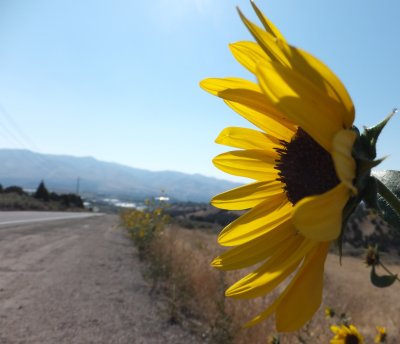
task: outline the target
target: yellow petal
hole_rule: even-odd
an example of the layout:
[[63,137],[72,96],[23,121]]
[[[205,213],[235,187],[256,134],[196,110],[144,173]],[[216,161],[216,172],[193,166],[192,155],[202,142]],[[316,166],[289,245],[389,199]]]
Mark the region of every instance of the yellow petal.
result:
[[[274,120],[287,129],[294,131],[294,125],[285,118],[268,100],[262,92],[258,84],[252,82],[241,78],[210,78],[202,81],[200,84],[203,89],[227,101],[239,103],[256,111],[260,114],[259,122],[263,122],[266,116]],[[267,132],[269,129],[265,125],[260,128]]]
[[296,236],[294,229],[290,226],[280,226],[251,241],[228,250],[214,259],[211,265],[216,268],[223,270],[241,269],[255,264],[266,259],[276,252],[276,248],[280,247],[281,244],[285,244],[289,238]]
[[256,316],[244,325],[245,328],[251,327],[258,324],[272,315],[276,310],[279,304],[280,300],[280,298],[276,298],[274,302],[261,313]]
[[279,181],[274,180],[270,181],[265,181],[253,183],[233,189],[215,196],[210,203],[215,207],[230,210],[240,210],[253,208],[260,203],[266,201],[270,197],[283,194],[283,184]]
[[271,33],[267,32],[247,19],[239,9],[239,14],[243,22],[246,26],[257,42],[260,46],[271,59],[271,60],[283,65],[288,66],[290,65],[289,61],[285,55],[282,51],[277,43],[277,39]]
[[253,298],[265,295],[273,290],[291,274],[298,266],[304,257],[315,245],[312,241],[306,240],[300,236],[293,236],[284,243],[277,247],[272,257],[265,263],[253,272],[243,278],[230,287],[226,292],[226,296],[241,299],[246,299]]
[[[305,260],[293,279],[285,289],[266,310],[261,313],[248,322],[245,327],[253,326],[261,322],[280,309],[280,318],[278,325],[278,319],[276,319],[277,325],[279,331],[292,331],[292,325],[297,325],[298,320],[304,320],[304,315],[300,314],[301,318],[298,319],[291,324],[287,324],[284,318],[281,319],[285,315],[286,307],[284,304],[285,302],[290,311],[291,304],[285,300],[290,300],[293,296],[289,295],[289,299],[285,299],[289,293],[295,293],[297,284],[299,283],[301,289],[297,290],[303,294],[298,296],[302,299],[294,301],[300,302],[307,302],[308,294],[304,294],[304,282],[311,283],[312,285],[313,271],[317,277],[316,283],[318,283],[319,276],[318,272],[321,268],[321,261],[322,263],[322,273],[323,271],[323,262],[325,259],[329,245],[328,243],[324,243],[318,245],[311,253],[306,256]],[[317,291],[316,298],[314,297],[311,301],[318,301],[318,289]],[[317,264],[320,265],[313,270],[312,264]],[[292,306],[297,306],[296,302]],[[309,310],[306,306],[305,310]],[[309,290],[313,290],[313,286],[312,288]]]
[[237,148],[246,149],[258,149],[270,151],[282,146],[281,145],[280,141],[274,137],[258,131],[251,129],[236,127],[227,127],[220,133],[215,142],[221,144]]
[[282,298],[276,310],[276,323],[278,332],[288,332],[297,330],[310,320],[313,315],[318,309],[321,303],[322,298],[323,280],[324,265],[328,250],[329,243],[322,243],[315,248],[310,254],[306,256],[304,263],[299,271],[284,293]]
[[340,331],[340,327],[335,325],[331,325],[333,326],[330,326],[331,331],[335,333],[341,332]]
[[261,181],[270,181],[278,178],[278,172],[275,168],[276,163],[275,160],[279,157],[275,151],[251,150],[244,150],[242,151],[234,151],[221,154],[215,157],[213,160],[214,165],[221,170],[230,174],[249,178]]
[[261,203],[224,228],[219,235],[218,240],[219,243],[224,246],[234,246],[243,244],[263,235],[280,226],[286,227],[292,225],[289,221],[291,215],[292,207],[291,203],[287,201],[286,196],[283,194],[275,196],[269,198],[268,201]]
[[[276,116],[267,113],[263,113],[259,111],[254,109],[251,104],[244,105],[238,102],[229,101],[225,100],[226,104],[232,108],[236,112],[257,127],[269,134],[283,141],[290,142],[293,136],[297,129],[294,125],[289,126],[281,119],[276,118]],[[269,106],[267,100],[265,106]],[[272,108],[271,109],[271,113],[273,113]]]
[[260,60],[271,60],[269,56],[265,53],[257,43],[253,42],[242,41],[228,45],[233,55],[237,60],[240,63],[247,69],[251,72],[255,74],[256,72],[257,65]]
[[301,49],[289,46],[288,53],[289,51],[289,58],[294,69],[296,69],[300,74],[304,75],[318,87],[325,90],[326,93],[332,98],[343,105],[343,112],[342,112],[344,127],[347,128],[351,128],[354,121],[355,111],[353,103],[350,96],[342,83],[336,75],[321,61],[307,52]]
[[241,90],[254,91],[260,93],[260,87],[255,83],[241,78],[237,78],[231,77],[233,78],[209,78],[205,79],[200,82],[200,86],[206,91],[214,95],[221,97],[220,93],[230,89],[237,90]]
[[357,194],[357,190],[353,184],[356,172],[356,163],[352,155],[352,151],[357,135],[353,130],[340,130],[335,136],[333,140],[333,147],[332,156],[334,163],[336,172],[341,182],[347,186],[348,188],[352,190],[353,194]]
[[280,40],[285,41],[284,37],[274,24],[266,17],[264,15],[255,4],[252,0],[251,4],[261,22],[266,30],[274,37]]
[[251,299],[262,296],[267,294],[273,290],[286,279],[289,275],[293,273],[297,267],[300,261],[298,261],[289,266],[284,270],[279,270],[270,272],[263,275],[259,278],[254,281],[247,282],[246,279],[253,276],[252,274],[239,281],[229,288],[226,292],[225,296],[240,300],[247,299]]
[[273,104],[271,104],[262,92],[258,84],[239,78],[210,78],[202,81],[200,85],[203,89],[221,98],[234,110],[262,130],[278,138],[286,141],[290,140],[296,130],[296,126],[285,118],[276,108]]
[[342,183],[341,183],[326,193],[319,195],[307,197],[301,200],[294,206],[292,218],[293,223],[298,231],[307,238],[319,241],[326,241],[335,240],[340,234],[342,226],[342,211],[350,196],[350,190]]
[[[276,44],[271,43],[268,35],[262,35],[262,30],[250,22],[239,12],[246,25],[264,50],[270,51],[274,51],[277,56],[273,61],[277,61],[283,65],[290,66],[300,74],[304,75],[320,89],[324,90],[334,99],[343,104],[344,108],[343,115],[346,128],[350,128],[354,120],[354,106],[350,97],[347,91],[341,82],[333,72],[322,62],[312,55],[298,48],[293,47],[287,44],[284,37],[271,21],[269,21],[257,7],[253,2],[252,4],[254,9],[267,32],[275,39]],[[281,52],[285,55],[287,60],[281,57]],[[253,65],[250,71],[254,72]],[[257,50],[254,47],[253,51]],[[249,66],[245,67],[250,69]]]
[[260,62],[257,76],[261,87],[264,93],[268,98],[289,120],[303,128],[310,136],[329,152],[331,151],[333,137],[343,126],[342,120],[340,114],[340,108],[339,104],[328,97],[303,76],[290,69],[275,63]]

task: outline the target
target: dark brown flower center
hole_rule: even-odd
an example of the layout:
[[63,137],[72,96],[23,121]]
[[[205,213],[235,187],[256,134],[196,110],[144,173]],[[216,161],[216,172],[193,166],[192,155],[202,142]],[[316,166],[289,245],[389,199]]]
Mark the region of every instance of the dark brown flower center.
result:
[[335,187],[339,182],[331,155],[310,136],[304,130],[299,127],[293,139],[289,142],[283,141],[283,148],[276,149],[280,156],[275,167],[279,170],[279,179],[285,185],[284,189],[290,202],[294,205],[304,197],[321,194]]
[[360,340],[359,339],[356,335],[352,334],[350,334],[346,336],[345,340],[345,344],[360,344]]

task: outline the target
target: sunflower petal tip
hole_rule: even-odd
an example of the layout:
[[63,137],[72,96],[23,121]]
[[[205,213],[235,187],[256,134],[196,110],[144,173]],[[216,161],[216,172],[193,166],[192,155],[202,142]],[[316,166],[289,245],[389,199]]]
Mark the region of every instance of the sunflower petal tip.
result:
[[200,89],[201,87],[204,91],[209,92],[209,88],[207,86],[208,78],[206,78],[202,80],[199,82]]
[[225,291],[225,296],[228,297],[233,297],[237,295],[237,288],[233,286],[236,286],[234,285],[230,287]]
[[242,20],[245,19],[246,19],[243,13],[240,9],[239,6],[236,6],[236,9],[239,15]]
[[218,237],[217,241],[219,245],[220,244],[222,246],[230,246],[229,242],[225,239],[227,238],[222,237]]
[[242,326],[245,329],[247,329],[252,327],[257,324],[260,320],[258,319],[260,319],[260,315],[258,315],[256,316],[247,322]]
[[226,240],[224,231],[223,231],[218,235],[217,240],[218,244],[223,245],[221,246],[226,246]]
[[214,267],[215,268],[222,268],[223,264],[222,266],[222,259],[219,257],[215,257],[217,258],[214,258],[212,262],[211,261],[210,266]]
[[249,321],[242,326],[243,329],[247,329],[253,326],[252,321]]

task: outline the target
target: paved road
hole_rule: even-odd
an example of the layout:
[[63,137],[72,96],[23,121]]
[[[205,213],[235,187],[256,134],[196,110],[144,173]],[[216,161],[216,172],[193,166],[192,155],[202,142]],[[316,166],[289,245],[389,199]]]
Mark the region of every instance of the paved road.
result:
[[101,215],[102,214],[93,213],[71,212],[46,212],[24,211],[0,211],[0,227],[8,226],[13,225],[25,223],[29,224],[35,222],[40,222],[79,218],[84,218]]
[[139,263],[131,243],[123,230],[117,227],[118,217],[109,215],[84,218],[41,222],[19,223],[3,224],[7,221],[17,221],[11,217],[2,217],[3,223],[0,232],[0,344],[20,343],[41,344],[103,343],[138,344],[197,343],[192,336],[177,326],[170,326],[159,313],[159,309],[149,296],[149,287],[141,277]]

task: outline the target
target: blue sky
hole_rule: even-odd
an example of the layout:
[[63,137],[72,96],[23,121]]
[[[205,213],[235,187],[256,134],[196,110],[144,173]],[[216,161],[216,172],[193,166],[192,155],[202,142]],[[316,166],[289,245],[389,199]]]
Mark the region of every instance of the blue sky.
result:
[[[161,0],[143,1],[121,0],[3,0],[0,4],[0,148],[24,148],[44,153],[94,157],[98,159],[153,170],[173,170],[237,180],[217,170],[211,163],[212,157],[229,149],[213,142],[220,131],[227,126],[251,126],[217,99],[202,91],[197,84],[202,78],[232,76],[251,77],[230,55],[228,43],[252,39],[238,17],[235,6],[239,6],[250,19],[256,20],[248,1],[216,0]],[[345,84],[356,105],[358,126],[374,124],[400,104],[399,79],[400,28],[398,22],[400,3],[396,0],[374,1],[260,0],[256,3],[279,28],[290,43],[308,50],[329,65]],[[381,166],[388,169],[399,169],[400,159],[398,130],[400,119],[395,116],[379,141],[379,156],[391,155]]]

